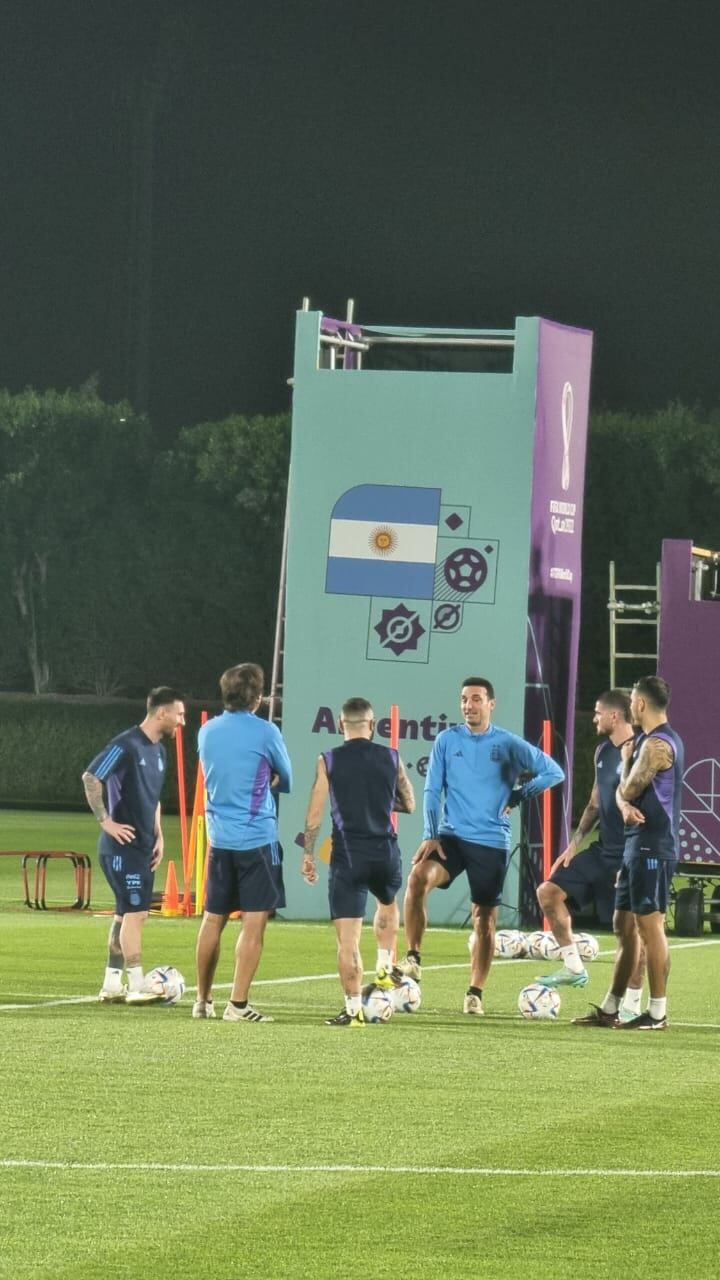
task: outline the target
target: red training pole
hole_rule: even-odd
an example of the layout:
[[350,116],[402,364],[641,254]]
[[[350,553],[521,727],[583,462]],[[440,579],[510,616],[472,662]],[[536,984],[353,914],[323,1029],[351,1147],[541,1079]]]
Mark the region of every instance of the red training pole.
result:
[[[390,744],[392,749],[399,750],[399,705],[393,704],[390,709]],[[397,832],[398,822],[398,816],[396,812],[392,812],[391,819],[394,832]]]
[[[552,861],[553,834],[552,829],[552,793],[550,787],[543,792],[543,881],[549,878]],[[552,725],[550,720],[543,720],[542,748],[546,755],[552,755]],[[547,931],[550,927],[548,919],[543,917],[543,928]]]

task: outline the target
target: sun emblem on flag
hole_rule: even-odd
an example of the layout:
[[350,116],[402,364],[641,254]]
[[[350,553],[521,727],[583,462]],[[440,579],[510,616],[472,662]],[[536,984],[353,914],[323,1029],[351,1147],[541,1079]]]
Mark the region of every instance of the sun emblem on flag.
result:
[[372,530],[369,540],[369,546],[372,553],[381,556],[386,556],[392,553],[396,549],[398,541],[396,532],[389,526],[383,525]]

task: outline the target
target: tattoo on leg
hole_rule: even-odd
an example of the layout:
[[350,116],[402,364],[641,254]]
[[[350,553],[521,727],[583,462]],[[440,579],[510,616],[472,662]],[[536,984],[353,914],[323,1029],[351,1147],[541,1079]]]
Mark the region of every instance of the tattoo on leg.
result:
[[121,921],[114,920],[111,926],[108,942],[108,967],[122,969],[124,966],[124,960],[120,943],[120,937]]

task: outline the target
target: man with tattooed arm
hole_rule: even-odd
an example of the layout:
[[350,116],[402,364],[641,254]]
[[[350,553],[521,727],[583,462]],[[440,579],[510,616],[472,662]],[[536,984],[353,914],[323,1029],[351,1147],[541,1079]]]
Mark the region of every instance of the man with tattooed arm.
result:
[[[148,694],[144,721],[113,738],[88,766],[82,776],[87,802],[101,827],[98,848],[100,866],[115,896],[115,913],[110,931],[107,966],[99,998],[101,1002],[141,1004],[158,998],[145,990],[141,954],[141,934],[151,904],[155,871],[163,858],[164,846],[161,825],[160,795],[166,775],[166,752],[162,740],[174,738],[177,728],[185,724],[185,707],[181,695],[169,687],[157,687]],[[128,973],[127,989],[122,980],[123,969]]]
[[[669,953],[665,931],[665,915],[678,854],[678,838],[684,758],[683,742],[667,721],[667,710],[670,699],[670,687],[660,676],[646,676],[636,682],[631,693],[631,716],[640,733],[622,747],[622,771],[617,791],[618,805],[630,807],[626,823],[623,861],[618,878],[615,903],[616,914],[633,913],[637,926],[637,934],[632,930],[618,930],[620,946],[616,959],[611,987],[600,1006],[593,1006],[590,1015],[573,1021],[580,1025],[612,1026],[620,1030],[664,1030],[668,1026],[666,988],[669,969]],[[650,995],[648,1009],[630,1021],[620,1022],[617,1017],[619,1006],[637,961],[638,935],[645,947]]]

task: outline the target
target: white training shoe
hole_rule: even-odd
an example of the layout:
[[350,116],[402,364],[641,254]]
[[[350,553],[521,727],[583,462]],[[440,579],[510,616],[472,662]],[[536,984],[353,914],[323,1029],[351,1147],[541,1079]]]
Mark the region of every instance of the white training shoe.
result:
[[136,1005],[155,1003],[162,1001],[164,997],[161,993],[156,993],[143,989],[138,990],[129,990],[125,998],[125,1003]]
[[421,965],[414,959],[406,955],[403,959],[398,961],[395,967],[401,975],[412,978],[415,982],[420,982],[422,974]]
[[263,1014],[256,1010],[249,1004],[243,1009],[238,1009],[230,1001],[228,1003],[223,1014],[223,1020],[231,1022],[273,1022],[274,1020],[271,1016]]
[[192,1009],[192,1018],[197,1019],[215,1019],[216,1016],[214,1008],[214,1004],[212,999],[206,1001],[197,999],[194,1003]]
[[485,1011],[483,1007],[482,1000],[479,996],[471,993],[467,993],[464,998],[463,1007],[463,1013],[478,1016],[483,1016]]
[[124,984],[119,986],[108,988],[103,987],[98,994],[98,1001],[105,1003],[122,1003],[126,1002],[127,992],[127,988]]

